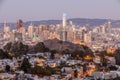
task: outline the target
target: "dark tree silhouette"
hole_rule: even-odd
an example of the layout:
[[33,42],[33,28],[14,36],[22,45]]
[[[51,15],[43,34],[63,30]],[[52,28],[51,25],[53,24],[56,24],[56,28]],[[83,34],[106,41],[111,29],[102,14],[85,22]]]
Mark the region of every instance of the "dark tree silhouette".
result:
[[10,66],[8,65],[6,65],[5,70],[6,72],[10,72]]
[[10,58],[7,52],[4,52],[1,48],[0,51],[0,59],[9,58]]
[[2,48],[7,52],[9,52],[12,46],[12,42],[8,43]]
[[39,44],[38,42],[34,48],[34,51],[37,52],[48,52],[49,50],[44,44],[43,42],[39,42]]
[[4,50],[9,53],[9,52],[13,53],[15,57],[22,55],[25,55],[28,51],[28,47],[29,49],[28,45],[25,45],[21,42],[17,42],[11,43],[12,42],[8,43],[4,46]]
[[53,59],[54,59],[55,56],[54,55],[58,52],[55,50],[51,50],[51,52],[50,50],[51,54],[50,58]]
[[31,67],[31,63],[30,65],[28,58],[24,58],[21,64],[21,68],[24,72],[28,73]]
[[35,67],[31,69],[31,73],[34,74],[41,76],[45,76],[43,75],[50,76],[51,75],[51,71],[47,68],[46,69],[36,65]]
[[116,64],[120,65],[120,48],[116,50],[115,54]]
[[119,69],[115,66],[109,66],[109,68],[108,66],[109,70],[115,70]]
[[76,79],[78,75],[78,71],[76,70],[74,70],[74,76]]

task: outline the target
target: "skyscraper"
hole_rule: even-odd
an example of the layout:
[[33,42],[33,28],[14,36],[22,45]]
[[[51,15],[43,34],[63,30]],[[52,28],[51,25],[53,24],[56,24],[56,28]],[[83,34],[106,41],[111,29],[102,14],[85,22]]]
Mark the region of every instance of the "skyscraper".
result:
[[13,31],[10,35],[10,42],[16,42],[14,41],[21,42],[23,41],[22,33],[14,32]]
[[62,27],[62,33],[60,34],[61,36],[61,40],[63,41],[67,41],[67,37],[66,24],[67,24],[66,19],[67,14],[65,13],[63,14]]
[[28,27],[28,34],[30,38],[33,38],[34,30],[33,24],[29,24],[31,25]]
[[72,21],[69,21],[69,25],[67,35],[67,41],[71,42],[74,41],[75,35],[75,30],[74,26],[76,25],[73,25]]
[[111,33],[111,22],[109,21],[103,25],[102,28],[102,33],[109,33],[107,34]]
[[6,28],[7,24],[6,26],[6,21],[4,21],[4,33],[6,33]]
[[91,32],[87,33],[85,33],[84,36],[84,42],[87,43],[91,42]]
[[62,24],[64,30],[66,27],[66,18],[67,14],[65,13],[64,12],[63,17]]
[[20,18],[18,21],[17,19],[17,29],[21,28],[22,26],[23,28],[23,22]]
[[107,25],[108,27],[108,33],[111,33],[111,22],[109,20],[107,24],[109,25]]
[[102,27],[101,25],[101,30],[104,35],[106,32],[106,28],[104,24]]
[[8,26],[7,25],[5,20],[4,22],[4,33],[6,33],[10,32],[10,27]]

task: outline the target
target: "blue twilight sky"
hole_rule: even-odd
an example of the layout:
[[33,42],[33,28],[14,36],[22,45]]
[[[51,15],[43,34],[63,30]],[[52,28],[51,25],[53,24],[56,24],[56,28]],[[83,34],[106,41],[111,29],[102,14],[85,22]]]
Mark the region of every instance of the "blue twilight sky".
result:
[[65,11],[68,15],[67,18],[103,18],[120,19],[120,0],[0,0],[0,22],[3,22],[6,18],[7,22],[17,22],[15,21],[19,18],[23,20],[24,21],[39,20],[56,19],[61,19],[62,17],[62,15]]

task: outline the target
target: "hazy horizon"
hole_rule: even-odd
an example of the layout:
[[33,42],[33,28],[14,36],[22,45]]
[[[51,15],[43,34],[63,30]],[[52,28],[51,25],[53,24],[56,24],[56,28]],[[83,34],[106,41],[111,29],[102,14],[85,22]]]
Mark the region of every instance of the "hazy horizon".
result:
[[4,21],[5,20],[7,20],[7,22],[16,22],[16,20],[20,18],[21,19],[25,22],[28,21],[48,20],[60,20],[62,19],[62,15],[64,12],[68,14],[67,18],[80,18],[101,19],[109,19],[120,20],[120,9],[119,11],[120,5],[120,1],[118,0],[89,0],[91,1],[85,0],[77,0],[73,1],[67,0],[58,0],[60,1],[54,0],[49,0],[51,1],[45,0],[12,0],[0,0],[0,23]]

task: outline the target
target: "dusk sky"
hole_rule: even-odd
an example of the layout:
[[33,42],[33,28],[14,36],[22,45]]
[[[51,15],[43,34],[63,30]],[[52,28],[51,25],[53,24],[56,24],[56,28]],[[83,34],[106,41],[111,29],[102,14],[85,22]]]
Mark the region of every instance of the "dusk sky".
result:
[[0,23],[3,22],[6,18],[7,22],[16,22],[16,20],[20,18],[21,19],[24,21],[33,21],[53,19],[62,19],[62,15],[64,12],[67,13],[68,16],[66,17],[71,18],[100,18],[105,19],[103,18],[112,19],[120,19],[120,0],[0,0]]

